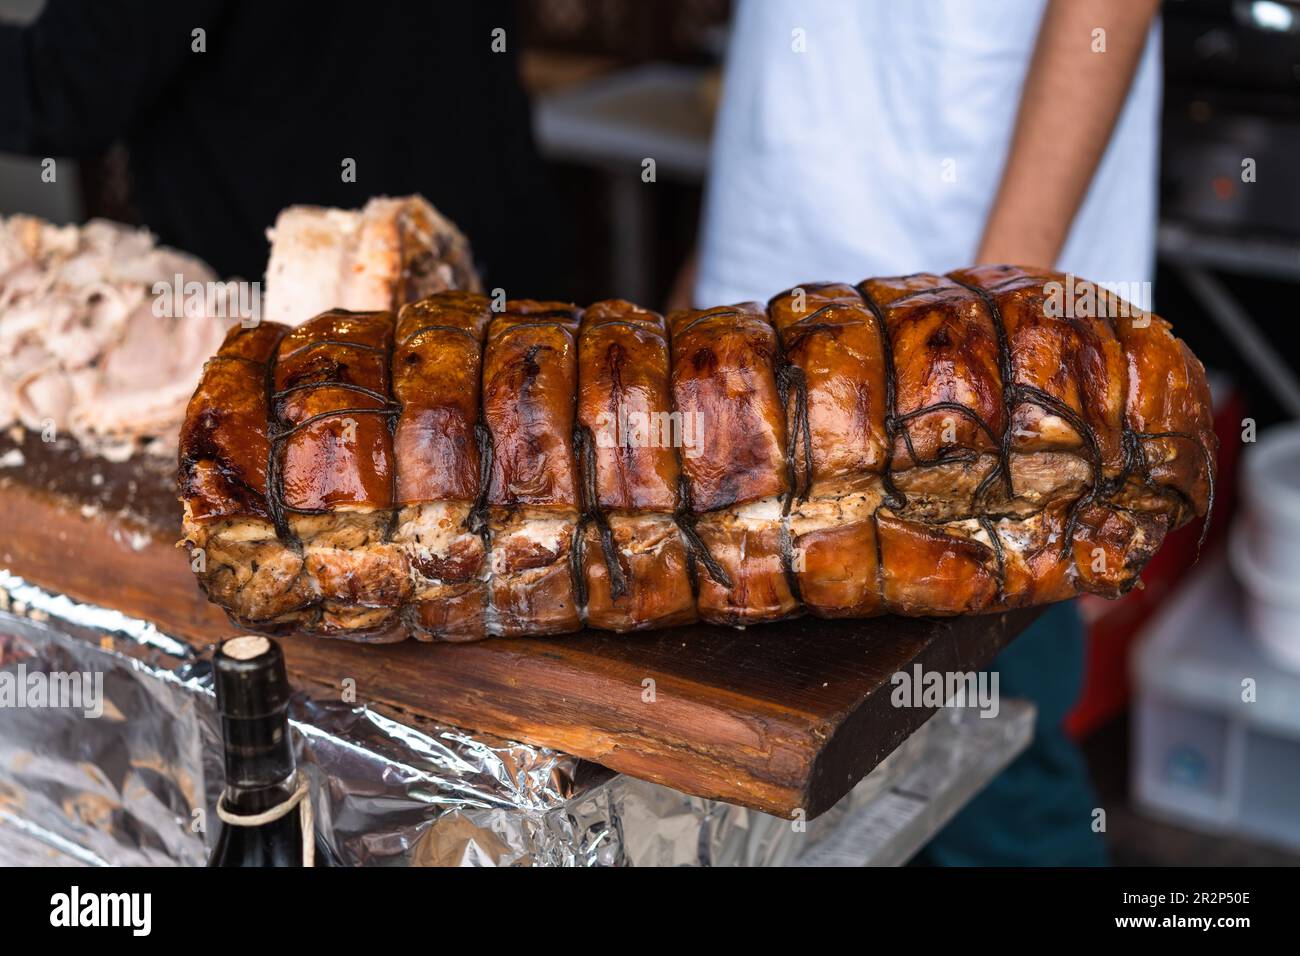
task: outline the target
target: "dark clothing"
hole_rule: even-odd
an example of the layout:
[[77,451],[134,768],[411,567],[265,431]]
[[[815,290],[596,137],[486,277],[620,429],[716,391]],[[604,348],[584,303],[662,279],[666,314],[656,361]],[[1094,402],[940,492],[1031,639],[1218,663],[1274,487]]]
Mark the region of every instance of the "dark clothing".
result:
[[1000,699],[1029,698],[1038,706],[1033,739],[1028,749],[986,788],[967,804],[921,853],[918,862],[936,865],[1028,866],[1103,866],[1109,861],[1103,836],[1093,830],[1095,810],[1101,806],[1090,784],[1083,755],[1064,730],[1064,720],[1082,690],[1086,639],[1083,624],[1074,601],[1053,605],[996,660],[991,669],[998,671]]
[[[39,19],[28,27],[0,26],[0,150],[43,156],[94,157],[119,139],[127,145],[140,217],[165,243],[200,256],[222,274],[261,278],[269,249],[264,233],[284,206],[299,203],[357,208],[372,196],[422,193],[469,236],[490,286],[505,286],[509,293],[545,297],[556,280],[551,268],[568,257],[550,230],[554,222],[529,126],[528,105],[517,78],[518,35],[511,5],[499,3],[356,3],[220,0],[50,1]],[[546,243],[520,241],[529,231],[503,223],[547,224]],[[505,29],[506,53],[492,52],[493,29]],[[342,182],[343,159],[356,160],[356,182]],[[206,52],[193,52],[195,28],[205,29]]]

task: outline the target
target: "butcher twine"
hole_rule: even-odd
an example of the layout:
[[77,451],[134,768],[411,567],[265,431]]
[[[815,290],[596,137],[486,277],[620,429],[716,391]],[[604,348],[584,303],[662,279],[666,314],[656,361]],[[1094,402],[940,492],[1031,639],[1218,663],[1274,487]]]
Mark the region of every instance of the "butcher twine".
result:
[[297,784],[293,793],[284,801],[261,813],[248,815],[236,814],[226,810],[224,805],[229,788],[224,788],[217,804],[218,817],[227,825],[245,827],[258,827],[278,820],[293,810],[295,806],[300,808],[304,867],[314,867],[314,815],[310,798],[310,785],[307,776],[299,770],[296,775]]

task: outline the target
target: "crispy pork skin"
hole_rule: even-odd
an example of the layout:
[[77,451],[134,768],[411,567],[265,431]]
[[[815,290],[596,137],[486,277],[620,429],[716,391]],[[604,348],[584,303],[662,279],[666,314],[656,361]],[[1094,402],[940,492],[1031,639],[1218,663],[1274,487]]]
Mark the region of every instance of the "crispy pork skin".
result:
[[369,640],[465,640],[569,632],[585,626],[625,632],[703,621],[741,627],[807,613],[830,618],[987,613],[1092,594],[1115,598],[1129,590],[1168,532],[1212,508],[1216,445],[1204,369],[1165,321],[1093,288],[1094,311],[1061,310],[1057,294],[1072,278],[1009,266],[798,286],[768,301],[660,315],[619,299],[585,308],[526,299],[498,303],[471,292],[441,292],[389,312],[328,311],[292,330],[272,324],[232,330],[204,373],[181,432],[179,477],[185,536],[201,585],[242,626]]
[[399,314],[392,363],[393,396],[400,409],[394,432],[394,454],[398,463],[394,508],[399,510],[391,539],[405,550],[412,581],[411,630],[418,639],[462,641],[486,637],[488,538],[475,513],[485,461],[480,432],[480,382],[483,339],[492,315],[486,297],[464,292],[450,292],[404,306]]
[[674,413],[670,379],[671,359],[667,326],[662,316],[619,299],[592,304],[583,314],[578,339],[578,457],[582,512],[579,537],[580,597],[590,626],[620,631],[641,630],[695,621],[697,603],[691,588],[688,553],[674,517],[681,508],[681,450],[686,438]]

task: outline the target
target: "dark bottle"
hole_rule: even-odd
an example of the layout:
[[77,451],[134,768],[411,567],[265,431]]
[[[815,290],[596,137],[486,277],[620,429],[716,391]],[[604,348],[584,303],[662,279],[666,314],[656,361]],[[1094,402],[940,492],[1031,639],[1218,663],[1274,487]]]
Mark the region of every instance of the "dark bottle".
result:
[[[225,812],[243,817],[266,813],[294,796],[298,782],[288,719],[289,689],[282,650],[277,643],[265,637],[248,635],[229,639],[218,648],[214,658],[214,681],[223,737],[226,789],[221,799]],[[220,835],[208,865],[215,867],[303,867],[302,806],[297,805],[277,819],[255,826],[234,825],[222,820]],[[315,866],[325,865],[326,861],[316,852]]]

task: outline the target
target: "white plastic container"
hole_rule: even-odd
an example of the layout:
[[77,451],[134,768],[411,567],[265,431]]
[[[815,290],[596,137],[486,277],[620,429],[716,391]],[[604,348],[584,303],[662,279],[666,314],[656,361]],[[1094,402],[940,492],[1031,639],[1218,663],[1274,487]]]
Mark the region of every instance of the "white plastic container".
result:
[[1300,583],[1279,579],[1258,565],[1251,550],[1245,524],[1237,524],[1232,528],[1229,547],[1230,562],[1234,576],[1246,593],[1244,615],[1254,639],[1280,664],[1300,672]]
[[1242,492],[1245,508],[1233,526],[1230,544],[1230,559],[1234,574],[1249,596],[1245,613],[1254,637],[1280,662],[1300,670],[1300,422],[1267,430],[1256,445],[1245,453],[1242,469]]
[[1131,785],[1135,801],[1148,813],[1207,830],[1236,833],[1300,849],[1300,673],[1279,665],[1248,633],[1244,616],[1252,600],[1240,591],[1221,556],[1208,555],[1148,623],[1136,647],[1133,662],[1136,695],[1134,712]]

